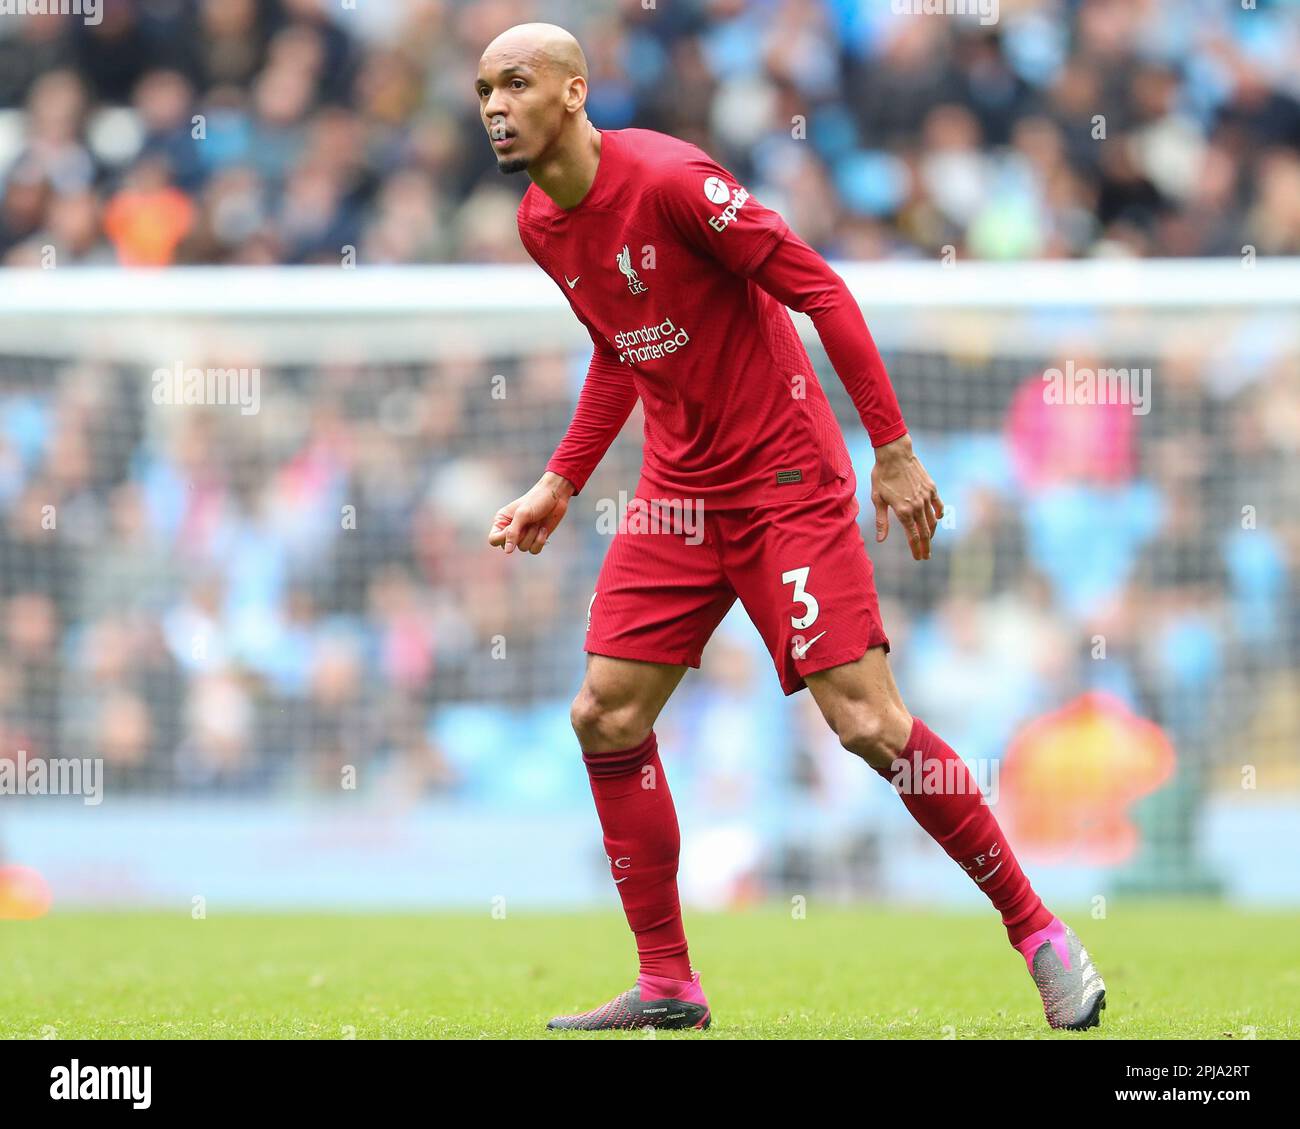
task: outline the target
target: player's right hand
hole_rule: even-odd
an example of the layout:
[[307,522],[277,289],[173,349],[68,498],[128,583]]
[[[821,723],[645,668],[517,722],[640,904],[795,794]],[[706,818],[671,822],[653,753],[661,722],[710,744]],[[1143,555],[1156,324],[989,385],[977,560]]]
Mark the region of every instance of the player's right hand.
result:
[[535,555],[541,552],[551,534],[564,518],[573,487],[567,480],[548,472],[528,493],[503,507],[496,513],[488,539],[490,545],[503,548],[508,555],[517,548]]
[[885,542],[889,529],[889,509],[893,508],[905,530],[913,558],[918,561],[930,559],[932,540],[945,511],[933,480],[913,452],[910,436],[906,435],[876,449],[876,462],[871,475],[872,499],[876,513],[877,542]]

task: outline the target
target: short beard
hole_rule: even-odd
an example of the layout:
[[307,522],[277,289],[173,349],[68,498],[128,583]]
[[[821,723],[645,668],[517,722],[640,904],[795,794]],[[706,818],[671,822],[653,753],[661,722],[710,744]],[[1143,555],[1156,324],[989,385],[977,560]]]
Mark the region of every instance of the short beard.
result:
[[498,167],[500,174],[507,175],[525,171],[528,166],[527,158],[517,157],[498,160]]

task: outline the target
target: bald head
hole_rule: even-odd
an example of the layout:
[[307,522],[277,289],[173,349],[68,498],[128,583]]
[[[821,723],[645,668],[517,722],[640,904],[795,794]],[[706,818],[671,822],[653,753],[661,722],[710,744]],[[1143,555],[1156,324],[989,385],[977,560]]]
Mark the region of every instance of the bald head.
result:
[[527,61],[536,69],[549,72],[563,79],[578,75],[586,81],[589,77],[587,61],[580,45],[573,35],[557,25],[545,23],[527,23],[514,26],[501,33],[488,45],[482,57],[483,62],[507,57]]
[[579,43],[568,31],[551,23],[525,23],[510,28],[491,41],[480,59],[476,84],[483,121],[497,156],[499,169],[504,173],[518,172],[550,160],[558,153],[572,151],[591,128],[586,117],[588,65]]

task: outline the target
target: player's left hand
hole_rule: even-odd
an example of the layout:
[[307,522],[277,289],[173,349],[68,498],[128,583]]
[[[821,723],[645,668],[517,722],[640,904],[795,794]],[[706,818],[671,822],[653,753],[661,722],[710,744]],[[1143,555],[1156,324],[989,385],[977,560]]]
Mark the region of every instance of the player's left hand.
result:
[[929,560],[931,553],[931,541],[944,514],[944,507],[933,480],[913,452],[910,436],[905,434],[901,438],[876,449],[876,462],[872,472],[872,499],[876,516],[876,541],[885,542],[889,528],[889,509],[893,509],[907,534],[912,555],[915,560]]

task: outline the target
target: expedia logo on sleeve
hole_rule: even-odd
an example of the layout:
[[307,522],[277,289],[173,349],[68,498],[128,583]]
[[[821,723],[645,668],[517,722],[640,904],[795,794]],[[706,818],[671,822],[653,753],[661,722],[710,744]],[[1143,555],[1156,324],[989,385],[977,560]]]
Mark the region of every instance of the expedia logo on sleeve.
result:
[[704,184],[704,194],[713,204],[721,204],[730,198],[730,202],[723,210],[721,214],[709,217],[708,222],[713,229],[719,232],[724,231],[737,217],[739,210],[751,196],[745,188],[739,186],[729,191],[724,181],[715,176],[707,179]]
[[802,481],[802,473],[801,469],[782,470],[776,473],[776,485],[798,483]]

